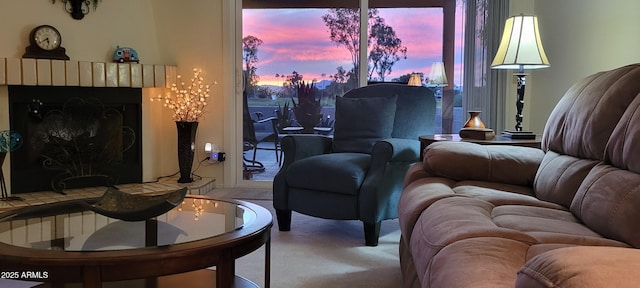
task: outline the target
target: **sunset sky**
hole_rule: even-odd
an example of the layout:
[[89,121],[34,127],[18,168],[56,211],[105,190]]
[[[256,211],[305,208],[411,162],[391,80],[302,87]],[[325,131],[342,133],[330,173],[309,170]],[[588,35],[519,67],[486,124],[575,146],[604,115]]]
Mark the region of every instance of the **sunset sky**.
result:
[[[344,46],[338,47],[329,38],[329,30],[320,17],[327,13],[328,9],[244,9],[243,14],[243,36],[252,35],[262,40],[263,44],[258,49],[257,73],[260,77],[260,84],[281,85],[283,81],[275,77],[276,73],[290,75],[294,70],[303,75],[305,80],[326,80],[328,76],[336,73],[336,68],[341,65],[346,71],[352,68],[350,54]],[[427,77],[432,62],[442,61],[442,10],[434,8],[388,8],[379,10],[380,15],[402,41],[402,45],[407,47],[407,59],[402,59],[394,65],[392,73],[384,79],[388,81],[401,75],[414,72],[423,72]],[[462,31],[463,21],[457,21],[456,56],[455,84],[460,85]]]

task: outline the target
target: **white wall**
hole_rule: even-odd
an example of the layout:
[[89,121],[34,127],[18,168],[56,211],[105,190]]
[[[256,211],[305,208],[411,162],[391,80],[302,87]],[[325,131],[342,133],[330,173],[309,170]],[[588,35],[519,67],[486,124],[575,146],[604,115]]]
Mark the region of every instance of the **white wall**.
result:
[[0,56],[11,58],[21,58],[25,48],[28,44],[28,35],[32,28],[38,25],[45,24],[52,25],[59,29],[63,37],[62,45],[67,51],[72,60],[87,61],[109,61],[116,45],[133,47],[139,53],[143,63],[164,63],[167,59],[163,59],[160,55],[153,12],[150,8],[152,0],[139,0],[135,1],[117,0],[101,1],[97,9],[93,10],[81,20],[73,20],[69,14],[63,11],[63,1],[56,1],[56,5],[48,1],[32,1],[3,1],[0,5],[0,35]]
[[[217,144],[221,149],[229,154],[228,161],[223,164],[210,164],[204,163],[195,173],[202,176],[215,177],[217,186],[229,186],[235,183],[224,183],[224,171],[232,169],[230,165],[233,157],[232,149],[226,146],[230,139],[225,139],[225,127],[228,123],[233,111],[227,108],[225,103],[230,98],[234,98],[232,93],[228,92],[230,84],[227,76],[234,73],[224,66],[226,51],[223,51],[224,40],[228,33],[223,33],[223,0],[209,1],[192,0],[186,1],[164,0],[153,0],[153,9],[156,19],[156,28],[158,32],[158,41],[162,47],[163,52],[170,56],[178,66],[179,72],[186,79],[190,79],[192,74],[191,69],[200,67],[204,72],[205,80],[211,83],[218,82],[212,88],[211,96],[206,115],[199,121],[195,163],[204,159],[204,143],[209,142]],[[164,134],[175,139],[175,125],[170,117],[164,119],[163,127],[170,127]],[[172,143],[172,147],[164,150],[174,154],[175,148]]]
[[[523,128],[538,133],[542,133],[547,120],[555,105],[573,83],[591,74],[629,64],[640,62],[640,37],[637,37],[640,25],[640,18],[636,15],[640,8],[640,1],[618,0],[510,0],[510,15],[533,14],[538,17],[542,42],[551,65],[550,68],[526,71],[531,75],[527,76]],[[507,88],[507,101],[505,127],[512,127],[515,123],[515,85],[510,81]]]
[[[53,4],[48,0],[2,1],[0,5],[0,47],[0,58],[21,58],[28,43],[28,35],[33,27],[43,24],[53,25],[61,32],[63,39],[62,44],[71,60],[103,62],[109,62],[116,45],[133,47],[139,54],[142,63],[177,65],[179,73],[186,79],[191,78],[191,68],[203,68],[205,80],[212,82],[226,79],[222,65],[224,57],[222,50],[223,43],[222,0],[212,1],[189,0],[185,1],[163,0],[115,0],[101,1],[96,10],[92,10],[81,20],[75,20],[63,10],[63,4],[60,0]],[[175,128],[170,112],[157,104],[149,103],[148,98],[164,91],[155,89],[144,89],[143,100],[144,133],[143,139],[145,154],[145,180],[177,172]],[[223,128],[225,113],[222,105],[230,95],[223,95],[222,91],[228,91],[228,82],[213,87],[209,108],[205,116],[200,120],[194,166],[205,157],[203,151],[205,142],[214,142],[225,149],[224,144],[228,142],[224,137]],[[223,165],[202,165],[196,174],[206,177],[215,177],[217,186],[223,185]],[[0,104],[0,129],[8,129],[8,108],[6,104]],[[0,86],[0,103],[6,103],[6,86]]]
[[629,64],[640,62],[640,18],[637,13],[640,9],[640,1],[615,0],[535,0],[535,13],[539,19],[542,40],[551,64],[550,68],[533,71],[532,93],[527,104],[535,113],[527,118],[532,120],[531,128],[535,131],[542,132],[547,119],[555,105],[571,85],[581,79],[596,72],[610,69]]

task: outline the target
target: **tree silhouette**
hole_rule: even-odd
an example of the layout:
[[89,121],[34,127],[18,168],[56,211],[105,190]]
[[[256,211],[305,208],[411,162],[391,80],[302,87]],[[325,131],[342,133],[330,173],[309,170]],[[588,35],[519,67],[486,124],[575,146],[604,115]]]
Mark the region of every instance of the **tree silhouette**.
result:
[[[337,8],[331,8],[328,13],[322,16],[323,21],[330,31],[330,39],[338,45],[336,46],[343,46],[350,52],[352,64],[356,71],[359,63],[360,23],[359,9]],[[373,18],[373,13],[378,11],[375,9],[369,9],[369,19]]]
[[262,40],[252,35],[248,35],[242,39],[243,47],[243,59],[245,68],[244,68],[248,75],[247,79],[248,83],[246,83],[247,87],[246,88],[249,95],[253,95],[253,88],[258,82],[259,78],[256,74],[257,69],[256,65],[258,61],[258,48],[263,42]]
[[373,20],[376,22],[371,26],[369,33],[369,42],[370,50],[368,58],[369,64],[369,70],[368,78],[371,79],[374,72],[377,74],[378,81],[384,81],[386,76],[392,72],[392,66],[402,58],[406,59],[407,47],[402,46],[402,42],[397,36],[393,28],[385,24],[384,18],[379,17]]
[[285,97],[290,97],[293,95],[295,95],[296,91],[297,84],[303,81],[304,75],[300,74],[296,71],[294,70],[290,75],[280,74],[276,74],[276,77],[286,78],[283,83],[282,96]]
[[330,96],[335,98],[335,95],[343,95],[347,91],[354,87],[358,86],[356,73],[354,73],[354,70],[346,71],[341,65],[335,69],[337,69],[337,73],[328,76],[331,82],[325,89]]
[[[393,65],[402,58],[406,58],[407,47],[402,46],[402,42],[397,36],[393,28],[385,24],[384,18],[380,17],[377,9],[373,8],[368,10],[368,29],[369,33],[368,38],[368,46],[371,52],[368,58],[368,77],[370,81],[374,72],[380,80],[384,80],[385,76],[391,73]],[[359,57],[360,49],[360,15],[358,9],[340,8],[331,8],[328,13],[322,16],[322,20],[329,29],[331,41],[335,42],[339,47],[344,46],[350,53],[353,66],[351,77],[355,77],[356,82],[358,82]]]

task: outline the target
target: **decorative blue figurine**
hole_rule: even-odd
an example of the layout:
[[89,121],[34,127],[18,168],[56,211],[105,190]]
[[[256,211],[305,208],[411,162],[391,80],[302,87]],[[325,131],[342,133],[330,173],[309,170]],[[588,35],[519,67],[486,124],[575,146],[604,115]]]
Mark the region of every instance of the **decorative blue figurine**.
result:
[[116,46],[118,48],[114,51],[113,56],[113,61],[116,62],[122,63],[129,62],[134,62],[139,63],[139,58],[137,53],[133,48]]

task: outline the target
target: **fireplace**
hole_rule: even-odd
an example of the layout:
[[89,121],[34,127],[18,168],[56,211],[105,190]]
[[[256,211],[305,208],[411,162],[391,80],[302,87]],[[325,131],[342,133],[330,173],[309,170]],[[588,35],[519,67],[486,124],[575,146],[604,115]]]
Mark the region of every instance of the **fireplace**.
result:
[[25,140],[22,147],[11,153],[11,194],[40,191],[57,191],[63,193],[65,189],[142,182],[142,148],[141,129],[142,89],[117,87],[113,88],[100,87],[50,86],[8,86],[9,100],[10,129],[21,134]]

